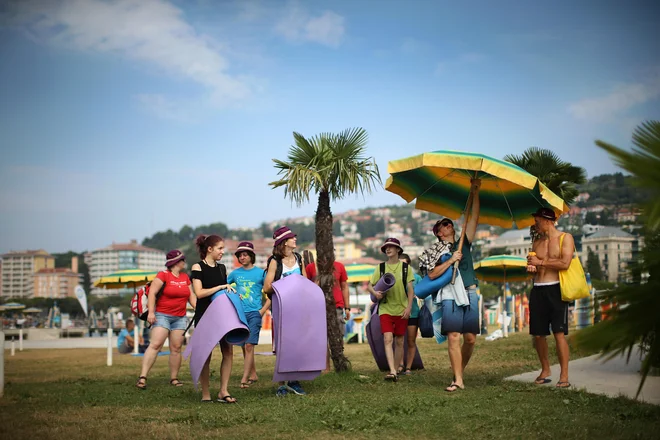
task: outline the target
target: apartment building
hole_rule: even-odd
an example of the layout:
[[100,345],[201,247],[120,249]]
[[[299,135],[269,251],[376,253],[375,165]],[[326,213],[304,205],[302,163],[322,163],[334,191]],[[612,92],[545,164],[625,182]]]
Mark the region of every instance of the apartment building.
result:
[[36,273],[34,277],[34,297],[53,298],[58,298],[75,297],[75,288],[78,284],[82,284],[81,277],[83,275],[78,273],[78,257],[73,256],[70,268],[43,268]]
[[[141,269],[147,271],[159,271],[165,269],[165,252],[160,250],[146,247],[139,244],[135,239],[128,243],[115,243],[105,248],[95,250],[90,253],[89,260],[85,256],[85,260],[89,266],[91,280],[92,284],[99,278],[120,270],[133,269]],[[95,295],[120,295],[132,293],[132,289],[124,289],[114,290],[90,287],[91,293]]]
[[42,269],[50,269],[54,268],[55,261],[54,257],[44,250],[27,250],[12,252],[2,255],[2,264],[0,268],[1,274],[2,296],[7,297],[23,297],[27,298],[33,296],[35,287],[34,284],[35,274]]
[[507,248],[506,254],[517,256],[526,257],[532,248],[532,243],[529,228],[523,228],[525,229],[509,230],[503,233],[498,237],[483,246],[483,254],[486,255],[491,249],[500,248]]
[[582,239],[583,255],[583,263],[586,263],[586,257],[590,251],[597,255],[608,281],[613,282],[626,281],[630,279],[630,275],[628,272],[628,264],[635,256],[639,249],[640,244],[638,238],[631,234],[615,227],[607,226]]

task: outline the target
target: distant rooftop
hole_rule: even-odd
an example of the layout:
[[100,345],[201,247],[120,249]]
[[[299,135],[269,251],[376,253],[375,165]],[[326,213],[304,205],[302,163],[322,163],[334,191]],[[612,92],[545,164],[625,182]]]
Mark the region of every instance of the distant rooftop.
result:
[[617,227],[606,226],[594,233],[584,238],[588,238],[586,239],[599,238],[618,237],[623,238],[633,238],[635,236]]
[[131,251],[152,252],[165,253],[162,251],[157,249],[151,248],[138,244],[136,240],[131,240],[131,243],[114,243],[107,247],[96,250],[92,252],[107,251]]
[[42,249],[38,249],[40,250],[31,250],[15,251],[11,251],[7,253],[2,255],[2,258],[7,258],[23,256],[50,256],[50,254],[46,251]]

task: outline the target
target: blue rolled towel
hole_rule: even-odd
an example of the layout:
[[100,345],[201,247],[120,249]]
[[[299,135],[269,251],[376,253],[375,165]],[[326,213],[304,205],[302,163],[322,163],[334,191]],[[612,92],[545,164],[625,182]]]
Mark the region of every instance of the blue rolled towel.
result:
[[[436,293],[451,281],[453,271],[453,267],[450,266],[441,276],[433,280],[431,280],[427,274],[423,279],[414,286],[415,297],[416,296],[421,299],[424,299],[429,296]],[[440,260],[442,264],[452,257],[451,254],[447,253],[442,255]]]

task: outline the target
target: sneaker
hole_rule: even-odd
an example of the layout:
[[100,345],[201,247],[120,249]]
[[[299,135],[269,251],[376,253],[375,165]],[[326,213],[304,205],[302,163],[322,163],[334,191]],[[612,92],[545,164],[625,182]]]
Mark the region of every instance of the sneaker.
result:
[[285,397],[288,393],[289,391],[287,387],[283,385],[277,389],[276,394],[277,397]]
[[307,394],[303,389],[298,381],[294,381],[292,382],[288,382],[286,386],[288,390],[296,394],[297,395],[305,395]]

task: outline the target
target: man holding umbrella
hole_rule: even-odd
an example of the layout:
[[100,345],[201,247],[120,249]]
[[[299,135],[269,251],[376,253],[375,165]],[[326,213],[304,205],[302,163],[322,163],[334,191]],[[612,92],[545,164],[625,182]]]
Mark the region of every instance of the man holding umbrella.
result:
[[[456,299],[452,294],[452,289],[445,289],[441,290],[442,310],[442,334],[448,337],[448,350],[452,369],[454,373],[454,379],[446,391],[453,392],[459,389],[464,389],[463,372],[471,358],[479,329],[479,317],[478,298],[476,290],[478,281],[475,274],[471,248],[478,224],[480,211],[479,192],[481,184],[481,179],[472,179],[471,186],[472,209],[465,226],[465,236],[461,250],[457,250],[456,236],[453,220],[446,218],[438,221],[433,228],[433,232],[440,242],[424,254],[420,260],[420,271],[428,273],[429,278],[434,279],[440,276],[455,263],[459,262],[458,269],[470,303],[462,307],[456,304]],[[453,250],[452,258],[440,264],[439,257],[446,249]],[[461,333],[463,337],[463,346],[459,345]]]

